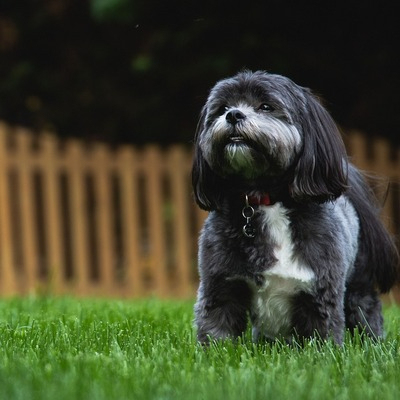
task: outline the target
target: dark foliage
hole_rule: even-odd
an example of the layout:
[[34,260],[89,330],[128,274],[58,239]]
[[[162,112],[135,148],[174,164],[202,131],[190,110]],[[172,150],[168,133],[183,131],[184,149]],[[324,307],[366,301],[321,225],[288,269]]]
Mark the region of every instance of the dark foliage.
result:
[[400,62],[397,41],[399,29],[394,5],[354,1],[340,2],[264,0],[245,2],[210,1],[70,0],[0,0],[0,119],[37,128],[52,128],[60,134],[103,139],[108,141],[141,143],[156,141],[165,144],[173,142],[191,143],[200,108],[204,102],[209,88],[218,80],[244,68],[261,69],[283,74],[323,95],[329,109],[337,121],[345,127],[362,129],[370,134],[385,136],[399,142],[397,118]]

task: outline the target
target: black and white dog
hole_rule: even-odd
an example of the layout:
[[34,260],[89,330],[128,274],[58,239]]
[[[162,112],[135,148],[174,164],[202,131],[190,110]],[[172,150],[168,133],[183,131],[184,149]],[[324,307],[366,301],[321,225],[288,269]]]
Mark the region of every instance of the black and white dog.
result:
[[386,292],[399,280],[398,254],[393,242],[380,221],[372,193],[360,173],[348,161],[338,128],[326,110],[311,92],[285,77],[260,71],[254,73],[246,71],[217,83],[210,93],[202,112],[195,138],[195,152],[192,177],[195,198],[200,208],[210,211],[199,240],[199,262],[200,282],[195,310],[198,339],[203,342],[213,339],[241,336],[246,329],[249,316],[253,327],[253,338],[279,338],[290,341],[292,337],[310,337],[316,334],[323,338],[332,337],[338,344],[343,341],[345,327],[353,331],[357,327],[372,337],[378,338],[383,335],[383,322],[379,294]]

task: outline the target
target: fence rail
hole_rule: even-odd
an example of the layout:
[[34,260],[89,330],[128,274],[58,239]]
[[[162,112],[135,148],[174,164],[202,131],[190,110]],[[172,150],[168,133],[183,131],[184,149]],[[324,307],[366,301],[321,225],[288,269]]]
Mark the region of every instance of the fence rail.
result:
[[[190,184],[191,150],[182,146],[173,146],[165,150],[152,145],[139,149],[126,145],[113,149],[102,143],[86,143],[76,140],[61,141],[50,133],[34,134],[29,130],[0,123],[0,295],[10,295],[37,292],[60,294],[95,295],[139,297],[153,295],[164,297],[189,297],[194,295],[197,284],[197,239],[199,230],[206,214],[198,209],[192,198]],[[346,144],[356,163],[361,168],[388,177],[392,183],[389,191],[383,190],[386,200],[382,217],[393,234],[400,234],[400,150],[391,148],[383,139],[369,142],[360,133],[354,132],[347,136]]]

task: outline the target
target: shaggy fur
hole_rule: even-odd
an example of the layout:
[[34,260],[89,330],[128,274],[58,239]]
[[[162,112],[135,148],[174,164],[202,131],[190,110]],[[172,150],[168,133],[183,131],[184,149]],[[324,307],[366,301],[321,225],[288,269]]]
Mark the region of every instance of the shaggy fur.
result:
[[[287,78],[259,71],[254,73],[247,71],[219,82],[212,90],[202,111],[195,138],[195,154],[192,173],[194,194],[199,207],[210,212],[201,233],[199,243],[199,264],[200,282],[195,310],[195,319],[199,341],[241,336],[251,319],[254,340],[261,338],[291,340],[292,336],[310,337],[317,333],[322,338],[332,337],[338,343],[342,343],[345,327],[352,331],[357,327],[376,339],[383,335],[383,322],[379,294],[388,291],[399,280],[398,255],[393,242],[380,221],[373,195],[359,171],[348,162],[343,143],[335,123],[316,97],[309,90],[297,85]],[[244,234],[245,226],[251,234]]]

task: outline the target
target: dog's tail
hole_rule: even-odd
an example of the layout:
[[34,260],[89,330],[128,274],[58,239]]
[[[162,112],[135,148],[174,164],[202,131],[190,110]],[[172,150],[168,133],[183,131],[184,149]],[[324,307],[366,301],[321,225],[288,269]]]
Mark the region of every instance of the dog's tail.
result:
[[379,216],[380,208],[374,192],[367,183],[365,178],[354,166],[349,165],[348,177],[349,183],[349,189],[347,193],[358,214],[360,226],[359,249],[355,267],[356,274],[360,274],[358,279],[367,279],[375,284],[380,293],[387,293],[400,279],[400,262],[399,253],[396,247],[394,240],[384,226]]

